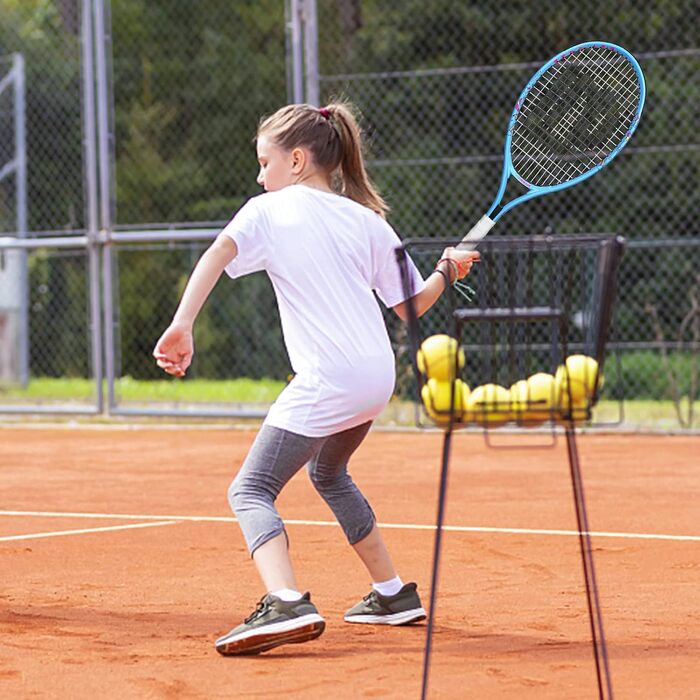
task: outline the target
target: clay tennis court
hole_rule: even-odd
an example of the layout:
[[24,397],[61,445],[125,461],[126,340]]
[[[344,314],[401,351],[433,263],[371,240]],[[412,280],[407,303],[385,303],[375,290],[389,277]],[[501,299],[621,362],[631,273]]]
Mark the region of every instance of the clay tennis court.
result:
[[[426,624],[400,628],[347,625],[341,614],[370,589],[367,576],[303,472],[283,492],[278,504],[287,524],[300,585],[309,590],[327,622],[326,633],[314,643],[281,647],[258,657],[219,657],[212,642],[248,615],[262,592],[225,498],[227,487],[255,432],[218,429],[7,428],[0,430],[0,696],[10,698],[327,698],[419,698]],[[428,696],[446,698],[593,698],[597,690],[564,439],[551,449],[493,450],[478,435],[458,434],[454,438],[443,553]],[[579,443],[597,571],[614,691],[619,698],[694,698],[700,696],[700,517],[696,500],[700,489],[700,439],[691,436],[583,435]],[[372,432],[355,457],[351,471],[373,505],[403,579],[418,581],[426,605],[428,600],[442,436],[433,432]]]

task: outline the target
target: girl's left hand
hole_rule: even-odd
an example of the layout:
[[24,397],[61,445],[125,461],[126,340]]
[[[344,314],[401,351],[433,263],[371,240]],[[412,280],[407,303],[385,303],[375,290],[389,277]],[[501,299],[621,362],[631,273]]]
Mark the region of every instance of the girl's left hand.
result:
[[192,333],[189,327],[174,324],[169,326],[158,341],[153,352],[157,365],[167,373],[177,377],[183,377],[191,363],[194,351]]

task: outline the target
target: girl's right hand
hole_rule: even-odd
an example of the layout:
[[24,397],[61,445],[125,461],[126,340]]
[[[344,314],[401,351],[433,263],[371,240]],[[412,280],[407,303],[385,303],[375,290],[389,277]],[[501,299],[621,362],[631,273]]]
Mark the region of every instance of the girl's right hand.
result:
[[443,252],[437,267],[448,274],[451,283],[462,279],[468,275],[474,263],[480,261],[480,253],[477,251],[463,250],[453,247],[448,247]]
[[157,365],[167,373],[177,377],[183,377],[191,363],[194,351],[191,327],[171,324],[158,341],[153,352]]

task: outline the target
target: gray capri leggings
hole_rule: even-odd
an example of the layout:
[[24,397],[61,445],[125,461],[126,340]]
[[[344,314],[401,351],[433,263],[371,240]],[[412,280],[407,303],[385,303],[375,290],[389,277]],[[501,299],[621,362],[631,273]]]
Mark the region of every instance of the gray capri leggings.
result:
[[358,542],[369,534],[375,522],[374,513],[347,471],[347,463],[368,432],[371,425],[370,421],[359,426],[322,438],[309,437],[263,424],[239,472],[228,489],[228,500],[238,520],[251,555],[264,543],[286,531],[274,504],[275,500],[287,482],[307,463],[311,482],[333,512],[350,544]]

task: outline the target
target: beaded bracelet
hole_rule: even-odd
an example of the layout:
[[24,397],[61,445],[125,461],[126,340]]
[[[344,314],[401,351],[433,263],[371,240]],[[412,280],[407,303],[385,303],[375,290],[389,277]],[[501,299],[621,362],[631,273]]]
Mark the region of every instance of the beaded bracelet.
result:
[[443,262],[448,262],[455,266],[457,274],[457,278],[460,279],[468,273],[471,260],[457,261],[451,258],[443,258],[438,261],[438,266]]
[[[460,270],[458,263],[454,260],[450,258],[443,258],[438,261],[435,269],[439,271],[439,266],[444,262],[454,267],[454,280],[456,281],[459,277]],[[449,283],[452,285],[453,281],[450,273],[450,278]]]

